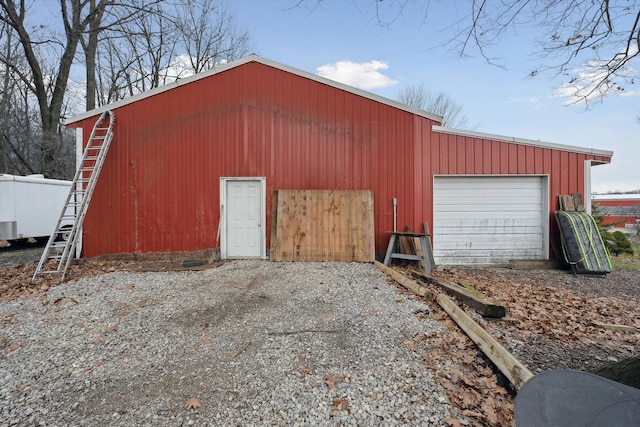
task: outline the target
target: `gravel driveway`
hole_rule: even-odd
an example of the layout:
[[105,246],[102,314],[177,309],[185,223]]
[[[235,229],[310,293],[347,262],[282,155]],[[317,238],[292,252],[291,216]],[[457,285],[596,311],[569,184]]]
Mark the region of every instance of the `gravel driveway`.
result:
[[279,263],[259,261],[232,261],[212,270],[153,273],[115,272],[51,288],[44,299],[22,298],[0,304],[0,425],[92,426],[103,425],[139,426],[144,425],[443,425],[444,418],[453,416],[447,395],[424,366],[421,354],[430,349],[430,338],[448,333],[445,328],[428,314],[429,308],[388,284],[384,275],[370,264],[320,263]]

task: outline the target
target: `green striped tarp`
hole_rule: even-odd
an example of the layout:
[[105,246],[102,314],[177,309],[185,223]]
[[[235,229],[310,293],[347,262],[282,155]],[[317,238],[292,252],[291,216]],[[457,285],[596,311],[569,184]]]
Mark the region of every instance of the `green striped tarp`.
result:
[[559,226],[565,261],[570,264],[574,272],[578,274],[605,274],[613,271],[608,252],[603,242],[593,217],[589,214],[585,212],[556,211],[555,215]]

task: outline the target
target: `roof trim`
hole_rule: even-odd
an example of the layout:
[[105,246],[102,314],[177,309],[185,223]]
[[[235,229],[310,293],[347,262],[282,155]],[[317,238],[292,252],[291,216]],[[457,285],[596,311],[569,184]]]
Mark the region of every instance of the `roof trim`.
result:
[[448,128],[441,126],[434,125],[431,129],[435,132],[454,135],[465,136],[483,139],[506,142],[522,145],[544,148],[563,151],[609,157],[609,158],[613,156],[613,151],[595,149],[568,145],[559,144],[548,142],[512,137],[501,135],[462,130],[458,129]]
[[592,194],[591,197],[592,200],[607,201],[631,201],[640,200],[640,193],[627,193],[623,194]]
[[360,89],[289,66],[253,54],[246,57],[219,66],[215,68],[144,92],[74,116],[66,120],[63,124],[67,125],[98,115],[105,111],[121,107],[181,86],[187,84],[218,74],[251,62],[259,63],[271,67],[339,89],[414,114],[436,121],[441,123],[443,118],[437,115]]

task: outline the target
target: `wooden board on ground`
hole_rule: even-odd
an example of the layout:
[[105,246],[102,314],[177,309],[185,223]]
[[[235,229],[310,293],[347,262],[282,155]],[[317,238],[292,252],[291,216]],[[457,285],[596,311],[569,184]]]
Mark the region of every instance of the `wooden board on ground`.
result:
[[375,260],[374,265],[381,270],[392,277],[394,280],[406,288],[410,290],[415,294],[426,298],[427,300],[432,301],[434,298],[433,294],[419,284],[413,281],[394,270]]
[[440,294],[435,298],[438,303],[460,327],[478,346],[511,382],[519,390],[525,382],[533,377],[533,373],[518,360],[494,338],[451,300],[445,294]]
[[504,317],[506,311],[504,306],[493,300],[485,296],[476,290],[467,288],[427,273],[413,271],[414,274],[438,286],[448,293],[474,309],[483,316],[497,318]]
[[273,203],[272,229],[270,258],[275,261],[340,261],[373,262],[375,258],[373,191],[357,190],[336,191],[332,190],[278,190],[274,192]]
[[[513,384],[516,389],[520,389],[526,381],[533,377],[533,373],[517,359],[494,338],[451,300],[444,294],[435,295],[435,300],[447,313],[454,321],[472,340],[480,349],[498,368],[509,380]],[[385,273],[389,274],[392,278],[418,295],[422,295],[430,299],[434,298],[433,294],[408,278],[379,262],[375,262],[374,265]]]

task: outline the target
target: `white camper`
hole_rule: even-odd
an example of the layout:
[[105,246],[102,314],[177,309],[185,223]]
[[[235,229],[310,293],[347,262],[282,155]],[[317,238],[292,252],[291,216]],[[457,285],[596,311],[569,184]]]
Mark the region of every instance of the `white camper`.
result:
[[71,186],[71,181],[48,179],[41,175],[16,176],[5,174],[0,174],[0,240],[21,240],[29,238],[41,238],[48,237],[54,230],[60,216]]

